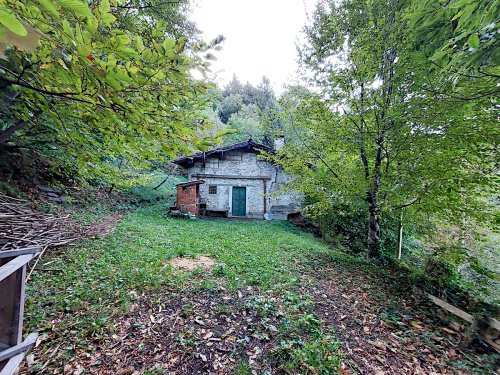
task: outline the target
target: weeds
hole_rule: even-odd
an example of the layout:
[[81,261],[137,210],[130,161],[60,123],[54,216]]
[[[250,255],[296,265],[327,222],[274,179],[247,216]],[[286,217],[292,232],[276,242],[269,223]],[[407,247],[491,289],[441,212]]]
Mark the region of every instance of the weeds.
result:
[[[80,339],[113,332],[115,321],[109,318],[124,313],[137,298],[137,294],[149,291],[188,284],[202,290],[216,290],[218,284],[207,278],[195,284],[194,275],[178,272],[164,265],[180,254],[191,255],[210,254],[217,260],[213,275],[224,278],[232,289],[251,284],[266,289],[272,288],[279,290],[298,283],[296,275],[298,265],[319,254],[328,254],[333,252],[310,236],[284,223],[209,221],[202,220],[190,221],[166,219],[161,215],[167,210],[168,204],[159,204],[140,208],[124,217],[113,232],[98,240],[88,240],[67,248],[65,256],[48,254],[40,263],[40,271],[47,263],[54,272],[35,272],[27,290],[28,296],[26,314],[30,330],[51,330],[63,335],[71,330],[77,331]],[[203,277],[202,272],[197,270],[198,277]]]

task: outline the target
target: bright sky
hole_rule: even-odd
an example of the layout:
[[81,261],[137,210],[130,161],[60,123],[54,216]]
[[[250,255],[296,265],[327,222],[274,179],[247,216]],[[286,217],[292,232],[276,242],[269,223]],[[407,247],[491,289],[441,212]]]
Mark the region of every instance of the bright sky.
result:
[[314,8],[315,0],[195,0],[193,6],[193,13],[192,18],[203,33],[205,40],[209,41],[222,33],[226,38],[223,44],[223,50],[216,52],[217,61],[212,61],[211,70],[217,83],[221,86],[229,82],[235,73],[242,83],[249,82],[257,86],[264,74],[271,80],[276,91],[281,93],[283,85],[293,83],[297,78],[297,56],[296,45],[301,35],[301,31]]

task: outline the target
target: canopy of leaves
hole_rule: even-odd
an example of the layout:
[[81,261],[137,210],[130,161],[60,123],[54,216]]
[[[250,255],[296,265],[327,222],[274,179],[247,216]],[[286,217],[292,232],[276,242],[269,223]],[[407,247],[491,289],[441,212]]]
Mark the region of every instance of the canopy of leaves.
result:
[[190,43],[186,36],[196,35],[196,30],[186,19],[183,12],[186,2],[104,0],[92,2],[77,0],[31,0],[24,2],[2,0],[2,21],[0,25],[0,38],[3,55],[0,61],[0,143],[36,149],[65,171],[71,170],[83,177],[110,176],[125,164],[143,167],[150,161],[172,156],[193,144],[201,148],[213,144],[211,140],[197,137],[203,124],[199,109],[205,105],[199,96],[209,87],[206,83],[192,79],[188,71],[202,62],[188,51]]
[[[498,187],[497,163],[499,135],[495,99],[493,93],[456,99],[457,87],[445,79],[450,73],[435,70],[429,75],[429,59],[416,48],[408,19],[414,10],[408,1],[334,0],[320,2],[311,25],[306,28],[307,43],[301,50],[302,63],[314,73],[313,84],[320,89],[318,95],[296,87],[283,97],[281,115],[288,145],[276,159],[289,171],[299,176],[295,181],[295,188],[305,193],[310,199],[310,209],[320,213],[339,206],[354,210],[364,207],[373,241],[379,241],[384,232],[379,226],[383,215],[400,215],[400,210],[405,209],[405,220],[423,223],[427,215],[440,216],[455,223],[470,223],[471,217],[492,221],[494,217],[494,203],[491,198]],[[474,81],[460,82],[460,95],[472,93]],[[444,89],[445,94],[436,94]]]
[[238,132],[224,139],[226,143],[232,143],[246,140],[250,138],[258,142],[262,142],[272,146],[272,134],[280,128],[280,121],[277,115],[279,111],[279,107],[270,81],[267,77],[263,77],[261,83],[256,87],[247,82],[244,86],[237,77],[233,75],[233,79],[225,86],[223,90],[217,91],[209,99],[212,104],[212,110],[217,113],[223,128],[228,128],[237,130]]

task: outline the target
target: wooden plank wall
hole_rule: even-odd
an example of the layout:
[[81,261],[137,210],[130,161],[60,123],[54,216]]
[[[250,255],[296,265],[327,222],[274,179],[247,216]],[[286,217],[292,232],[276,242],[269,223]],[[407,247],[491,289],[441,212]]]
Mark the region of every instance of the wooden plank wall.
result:
[[15,373],[27,350],[34,346],[38,335],[34,334],[29,335],[26,340],[22,343],[22,330],[24,310],[25,294],[25,287],[27,264],[42,249],[38,248],[26,248],[24,249],[0,251],[0,363],[0,375],[9,375]]

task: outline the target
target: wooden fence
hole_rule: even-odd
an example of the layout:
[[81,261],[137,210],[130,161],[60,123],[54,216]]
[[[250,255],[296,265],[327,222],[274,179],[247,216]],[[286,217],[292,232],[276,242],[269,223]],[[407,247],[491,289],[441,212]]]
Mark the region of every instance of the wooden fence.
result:
[[427,293],[429,300],[446,311],[463,320],[471,324],[475,327],[474,332],[478,335],[495,350],[500,353],[500,323],[497,319],[491,318],[485,318],[484,321],[480,322],[472,315],[460,309],[437,297]]
[[34,333],[29,334],[23,341],[22,329],[25,297],[25,288],[27,265],[37,254],[41,252],[41,247],[30,247],[12,250],[4,250],[0,251],[0,375],[9,375],[14,374],[17,370],[27,352],[36,344],[38,334]]

